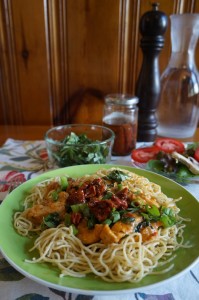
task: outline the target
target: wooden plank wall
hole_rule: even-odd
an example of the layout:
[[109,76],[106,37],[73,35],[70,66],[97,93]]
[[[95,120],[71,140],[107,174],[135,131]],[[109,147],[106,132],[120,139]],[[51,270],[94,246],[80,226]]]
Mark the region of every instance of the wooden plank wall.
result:
[[[139,28],[139,21],[143,13],[151,9],[151,1],[144,0],[29,0],[0,0],[0,124],[39,125],[46,125],[70,123],[101,123],[104,94],[108,93],[121,92],[134,94],[135,85],[142,61],[142,54],[139,44],[140,39]],[[159,0],[159,9],[165,12],[168,16],[173,13],[199,13],[199,0]],[[166,67],[170,54],[170,27],[168,27],[165,37],[165,45],[159,57],[160,72]],[[196,62],[199,66],[199,51],[197,46],[196,57]]]

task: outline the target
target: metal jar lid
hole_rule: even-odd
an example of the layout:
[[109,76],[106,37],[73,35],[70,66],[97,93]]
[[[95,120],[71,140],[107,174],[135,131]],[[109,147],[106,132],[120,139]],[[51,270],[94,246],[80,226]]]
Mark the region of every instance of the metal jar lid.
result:
[[129,94],[123,94],[118,93],[114,94],[109,94],[105,96],[105,103],[108,105],[113,105],[130,106],[135,106],[139,101],[139,99],[135,96],[133,96]]

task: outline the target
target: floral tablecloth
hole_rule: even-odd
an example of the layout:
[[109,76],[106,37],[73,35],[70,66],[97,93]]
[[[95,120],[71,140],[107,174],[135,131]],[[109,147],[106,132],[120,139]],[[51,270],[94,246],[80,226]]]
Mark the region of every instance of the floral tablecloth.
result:
[[[199,300],[199,262],[189,271],[168,283],[163,283],[156,288],[144,290],[140,289],[140,291],[116,296],[105,296],[97,295],[93,296],[89,295],[78,295],[56,290],[39,284],[25,277],[8,264],[0,252],[0,300],[63,300],[121,300],[179,300],[187,300],[185,299],[195,300]],[[0,149],[0,201],[4,198],[8,191],[9,187],[9,182],[18,181],[23,182],[51,169],[52,167],[48,160],[47,152],[46,151],[44,141],[21,141],[10,139],[8,139],[4,145]],[[199,201],[199,187],[196,183],[195,185],[185,186]],[[126,157],[113,161],[121,164],[130,165],[130,158]]]

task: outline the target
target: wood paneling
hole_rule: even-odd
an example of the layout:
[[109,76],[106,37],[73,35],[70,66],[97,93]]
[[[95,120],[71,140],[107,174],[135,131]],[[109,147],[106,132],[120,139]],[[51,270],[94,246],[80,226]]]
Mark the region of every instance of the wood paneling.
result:
[[30,1],[22,0],[13,1],[7,0],[1,1],[1,3],[4,18],[2,22],[2,32],[4,35],[4,41],[1,40],[1,61],[3,62],[1,71],[2,75],[2,85],[5,87],[4,94],[2,92],[1,104],[4,108],[6,115],[2,120],[14,124],[32,124],[36,123],[43,124],[50,123],[49,106],[48,79],[46,51],[46,45],[44,19],[44,15],[43,2],[39,0]]
[[[142,15],[151,8],[151,1],[143,0],[30,0],[1,0],[0,5],[0,124],[39,125],[47,125],[67,123],[101,123],[104,95],[108,93],[121,92],[134,93],[135,85],[140,69],[142,61],[142,53],[140,47],[139,21]],[[199,0],[159,0],[159,9],[165,12],[168,16],[173,13],[195,12],[199,13]],[[159,56],[160,73],[167,66],[171,51],[170,38],[170,25],[165,36],[165,45]],[[199,66],[199,52],[197,47],[196,56],[196,62]]]

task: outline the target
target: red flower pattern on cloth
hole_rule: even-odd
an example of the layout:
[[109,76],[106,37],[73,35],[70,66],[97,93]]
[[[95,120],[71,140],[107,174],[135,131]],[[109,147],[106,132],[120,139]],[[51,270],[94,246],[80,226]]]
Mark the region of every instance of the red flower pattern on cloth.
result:
[[0,192],[4,192],[8,190],[10,185],[9,183],[17,182],[21,182],[22,183],[26,181],[25,175],[22,173],[15,171],[10,171],[2,178],[0,178],[0,184],[2,180],[2,182],[6,182],[6,184],[1,184],[0,187]]
[[41,159],[45,161],[46,160],[48,160],[48,154],[46,149],[40,149],[38,154]]

